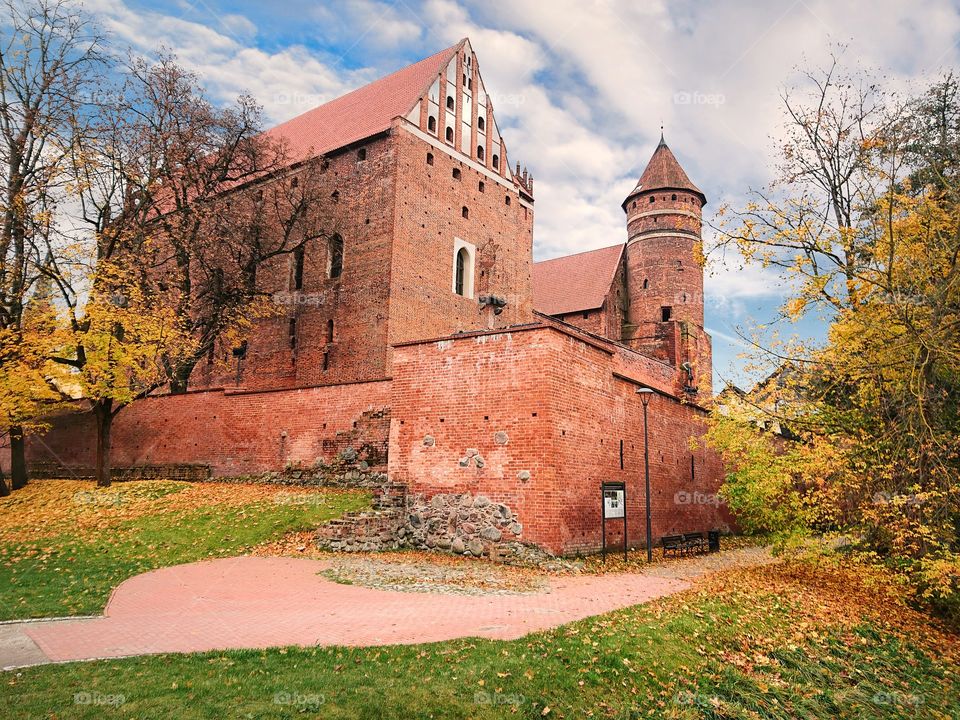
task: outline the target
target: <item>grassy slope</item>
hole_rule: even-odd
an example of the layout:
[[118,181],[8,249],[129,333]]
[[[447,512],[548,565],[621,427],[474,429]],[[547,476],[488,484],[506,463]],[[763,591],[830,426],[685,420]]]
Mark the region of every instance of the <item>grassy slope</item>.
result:
[[[12,718],[275,718],[298,717],[349,718],[638,718],[960,718],[957,643],[877,586],[861,587],[853,577],[791,565],[731,573],[715,578],[705,587],[648,605],[630,608],[510,642],[467,640],[419,646],[359,649],[330,648],[284,649],[155,657],[26,669],[0,686],[0,716]],[[120,706],[77,704],[75,693],[99,694],[102,702],[124,698]]]
[[[52,537],[32,537],[25,531],[23,541],[0,542],[0,620],[100,613],[114,587],[127,578],[152,569],[210,558],[237,555],[255,545],[277,538],[290,531],[309,528],[368,504],[367,498],[359,493],[317,493],[323,502],[276,503],[266,496],[249,503],[232,506],[202,506],[190,509],[166,510],[161,503],[157,512],[109,523],[95,532],[62,532]],[[65,503],[72,501],[68,495],[61,500]]]

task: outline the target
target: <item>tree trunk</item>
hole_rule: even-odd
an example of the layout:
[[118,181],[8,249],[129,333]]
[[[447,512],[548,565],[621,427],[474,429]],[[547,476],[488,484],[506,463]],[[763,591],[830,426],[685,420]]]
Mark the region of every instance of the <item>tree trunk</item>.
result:
[[7,485],[4,477],[2,471],[0,471],[0,497],[4,497],[8,496],[11,492]]
[[111,432],[113,419],[112,406],[112,400],[101,400],[94,405],[94,412],[96,420],[97,436],[96,463],[96,481],[98,487],[109,487],[111,483],[111,473],[110,452]]
[[197,362],[189,360],[176,366],[170,384],[170,394],[182,394],[187,392],[190,377]]
[[11,489],[15,490],[23,488],[27,483],[27,469],[25,457],[25,445],[23,428],[19,426],[13,426],[9,428],[11,459]]

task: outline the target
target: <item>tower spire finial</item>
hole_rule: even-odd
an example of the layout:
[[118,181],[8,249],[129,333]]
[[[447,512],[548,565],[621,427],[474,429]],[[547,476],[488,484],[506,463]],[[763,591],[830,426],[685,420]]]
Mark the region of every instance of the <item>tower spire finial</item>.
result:
[[661,135],[659,143],[659,145],[666,145],[664,135],[664,125],[662,121],[661,122],[660,128],[661,130]]

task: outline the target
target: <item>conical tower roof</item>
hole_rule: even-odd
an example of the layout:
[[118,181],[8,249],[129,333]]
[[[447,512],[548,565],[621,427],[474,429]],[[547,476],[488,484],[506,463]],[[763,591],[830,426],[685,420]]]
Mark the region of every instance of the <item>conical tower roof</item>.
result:
[[706,198],[702,191],[691,181],[664,140],[662,133],[660,141],[638,182],[623,204],[625,206],[630,199],[641,193],[656,190],[683,190],[695,193],[706,203]]

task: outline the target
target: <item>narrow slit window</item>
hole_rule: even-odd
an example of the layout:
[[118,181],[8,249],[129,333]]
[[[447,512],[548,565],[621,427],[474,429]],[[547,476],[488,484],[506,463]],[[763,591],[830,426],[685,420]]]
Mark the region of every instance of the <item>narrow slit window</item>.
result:
[[481,116],[482,117],[478,117],[478,128],[481,132],[485,130],[485,119]]
[[294,262],[293,285],[295,290],[301,290],[303,287],[305,252],[304,246],[299,246],[294,253]]
[[328,277],[332,279],[340,277],[343,267],[343,257],[344,245],[342,237],[337,233],[330,238],[328,245],[329,251],[329,256]]
[[334,320],[330,318],[327,322],[327,333],[326,342],[329,344],[333,343],[334,339]]
[[426,161],[427,165],[431,165],[431,167],[434,163],[434,158],[433,154],[428,152],[426,155]]
[[289,345],[291,349],[296,349],[297,341],[297,322],[296,318],[291,318],[289,321],[288,335],[289,337]]

